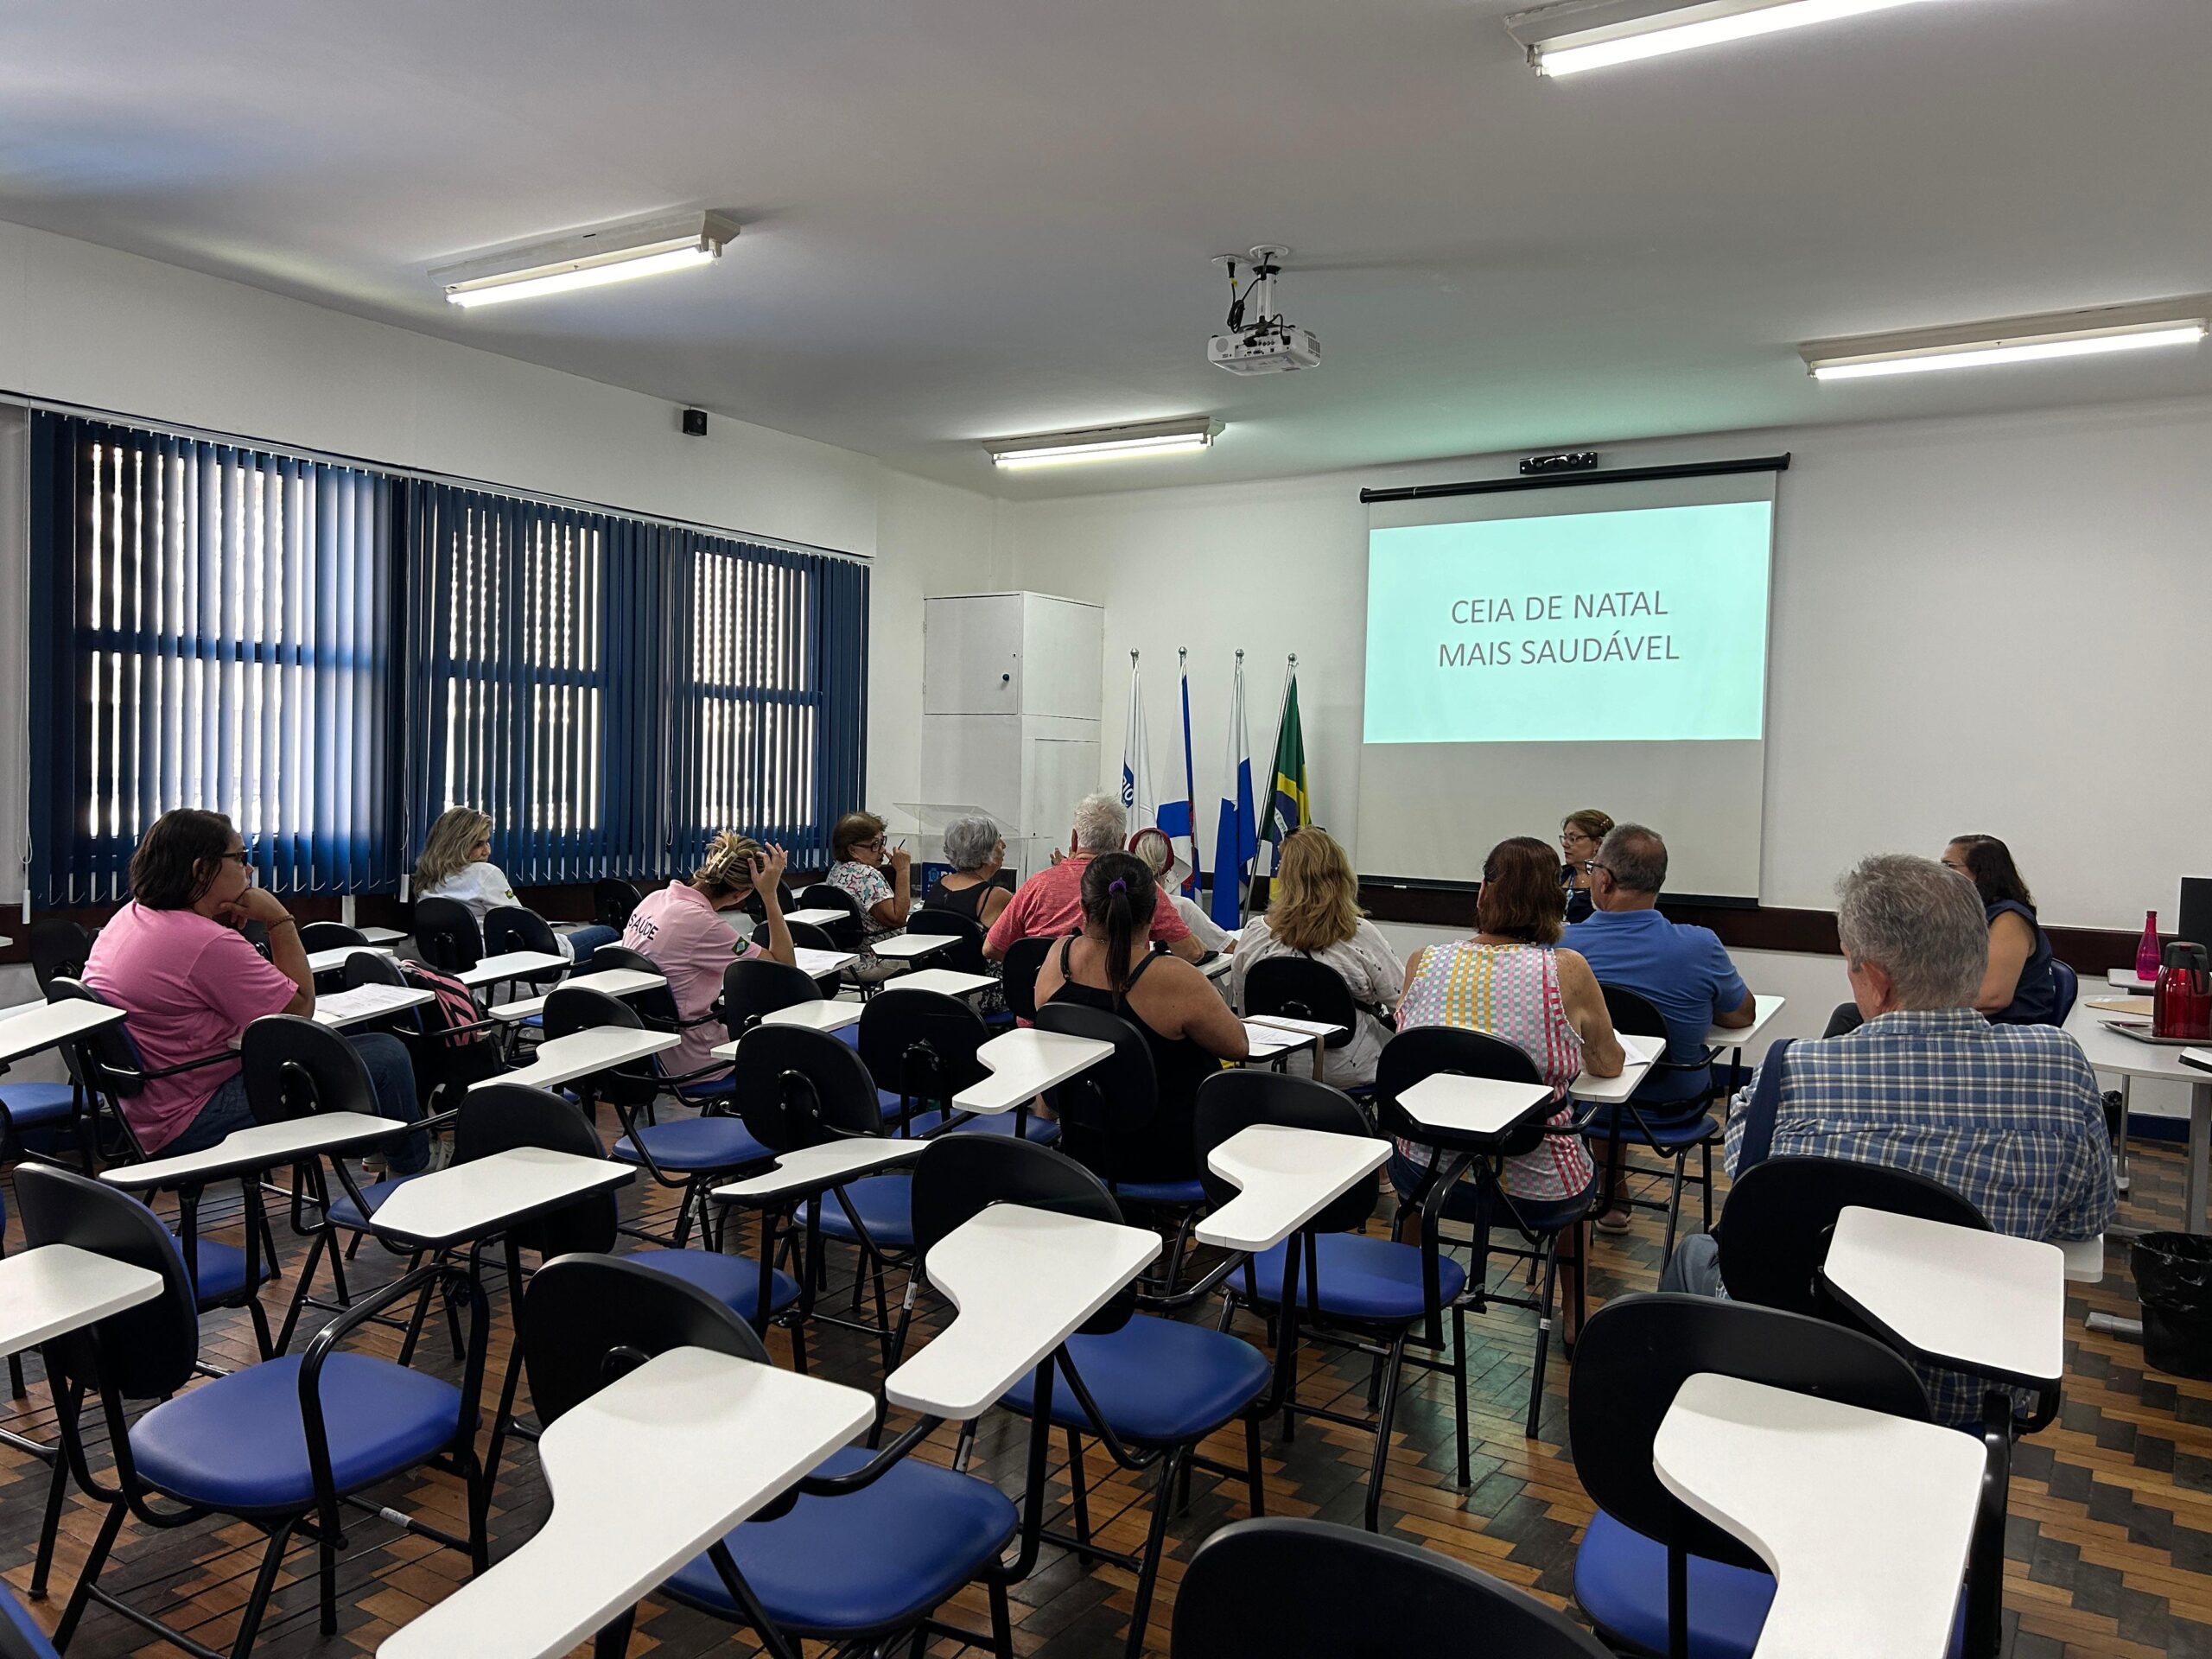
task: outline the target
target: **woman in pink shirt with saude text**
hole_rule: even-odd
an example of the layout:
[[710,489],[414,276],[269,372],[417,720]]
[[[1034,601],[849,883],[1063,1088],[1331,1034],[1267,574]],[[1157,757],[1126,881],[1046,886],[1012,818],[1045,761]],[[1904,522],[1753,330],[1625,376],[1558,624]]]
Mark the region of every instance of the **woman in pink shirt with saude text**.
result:
[[[793,947],[779,904],[779,885],[788,868],[784,849],[726,830],[710,842],[704,861],[688,881],[679,879],[642,899],[626,925],[622,944],[648,957],[666,978],[680,1017],[689,1022],[707,1014],[721,991],[724,971],[733,960],[768,957],[788,965],[796,964]],[[686,1025],[679,1046],[664,1059],[671,1073],[705,1071],[715,1065],[711,1050],[728,1038],[719,1025]],[[755,892],[761,897],[769,944],[765,951],[756,944],[741,944],[729,924],[718,913],[734,908]]]
[[[224,1052],[253,1020],[274,1014],[312,1015],[315,1001],[312,976],[295,920],[276,895],[253,886],[241,837],[223,814],[181,808],[161,816],[141,841],[129,870],[133,897],[98,934],[86,963],[84,981],[99,997],[126,1010],[126,1028],[149,1070],[163,1070]],[[212,1147],[231,1133],[254,1125],[238,1058],[148,1082],[139,1094],[121,1102],[126,1119],[149,1155],[180,1154]],[[414,1075],[405,1048],[387,1033],[352,1037],[373,1084],[378,1116],[410,1123],[421,1116]],[[384,1143],[381,1154],[393,1174],[416,1173],[430,1161],[428,1135],[420,1129]],[[270,956],[264,960],[239,930],[256,920],[267,929]]]

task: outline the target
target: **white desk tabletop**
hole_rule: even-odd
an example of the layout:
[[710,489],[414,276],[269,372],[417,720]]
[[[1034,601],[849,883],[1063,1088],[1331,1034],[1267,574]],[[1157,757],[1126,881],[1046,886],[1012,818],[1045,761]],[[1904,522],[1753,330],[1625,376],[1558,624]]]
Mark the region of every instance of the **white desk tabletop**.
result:
[[1218,979],[1229,974],[1234,965],[1233,952],[1224,951],[1217,954],[1213,960],[1198,964],[1201,973],[1210,980]]
[[2212,1082],[2202,1071],[2191,1068],[2183,1057],[2197,1051],[2180,1046],[2138,1042],[2106,1028],[2103,1022],[2118,1016],[2089,1007],[2091,998],[2079,997],[2063,1028],[2075,1039],[2094,1070],[2117,1077],[2176,1079],[2196,1084]]
[[1002,1113],[1024,1104],[1046,1089],[1065,1081],[1112,1055],[1112,1045],[1104,1041],[1031,1028],[1020,1028],[988,1040],[977,1050],[977,1058],[994,1074],[956,1096],[953,1103],[958,1109],[982,1114]]
[[567,958],[550,953],[524,950],[485,957],[474,966],[454,976],[471,988],[503,981],[534,977],[559,971],[569,966]]
[[537,1450],[553,1503],[547,1522],[521,1547],[382,1642],[378,1659],[446,1659],[473,1653],[507,1659],[550,1659],[564,1655],[866,1428],[874,1417],[873,1398],[858,1389],[698,1348],[680,1348],[658,1355],[545,1427]]
[[1001,1204],[980,1212],[938,1243],[924,1262],[927,1278],[958,1310],[945,1329],[886,1380],[891,1403],[927,1414],[963,1421],[980,1414],[1129,1282],[1161,1252],[1161,1240],[1149,1230]]
[[2065,1263],[2064,1277],[2070,1282],[2100,1283],[2104,1276],[2105,1236],[2101,1234],[2092,1239],[2056,1241],[2056,1246],[2063,1253]]
[[823,907],[797,909],[785,912],[785,922],[820,926],[829,926],[850,918],[849,912],[837,909]]
[[1462,1136],[1499,1137],[1541,1114],[1553,1091],[1542,1084],[1527,1084],[1434,1072],[1400,1094],[1398,1102],[1414,1121],[1425,1128]]
[[520,1147],[422,1175],[393,1189],[369,1218],[378,1236],[435,1246],[487,1235],[523,1217],[588,1193],[627,1184],[635,1174],[635,1166],[537,1147]]
[[1715,1024],[1708,1029],[1703,1040],[1707,1047],[1726,1050],[1747,1046],[1759,1036],[1786,1004],[1785,996],[1763,995],[1754,993],[1754,1018],[1748,1027],[1731,1028]]
[[238,1130],[204,1150],[110,1168],[102,1173],[102,1179],[127,1191],[137,1191],[215,1179],[221,1177],[273,1167],[290,1161],[391,1137],[409,1129],[410,1124],[361,1112],[325,1112]]
[[2056,1245],[1849,1205],[1840,1213],[1821,1276],[1830,1289],[1919,1356],[2032,1385],[2059,1380],[2063,1371],[2065,1256]]
[[2107,973],[2107,981],[2111,987],[2137,994],[2148,993],[2154,988],[2153,982],[2139,976],[2132,967],[2109,969]]
[[900,933],[874,940],[868,948],[879,957],[905,960],[915,959],[950,947],[958,942],[958,936],[947,934],[926,934]]
[[1199,1241],[1236,1251],[1258,1252],[1284,1242],[1332,1202],[1379,1169],[1393,1150],[1389,1141],[1269,1124],[1249,1125],[1213,1149],[1208,1159],[1209,1168],[1240,1188],[1238,1195],[1196,1224]]
[[70,1038],[124,1020],[124,1009],[74,998],[59,1002],[28,1004],[0,1019],[0,1066],[48,1048]]
[[[609,969],[574,976],[562,981],[562,988],[580,988],[594,990],[622,999],[666,986],[668,981],[661,975],[626,969]],[[489,1011],[492,1017],[512,1022],[542,1013],[548,997],[542,995],[492,1007]]]
[[[1568,1089],[1573,1099],[1589,1103],[1619,1103],[1630,1098],[1651,1071],[1651,1061],[1636,1058],[1632,1052],[1620,1076],[1601,1079],[1584,1071]],[[1658,1039],[1640,1039],[1645,1042],[1658,1043]]]
[[1957,1431],[1734,1378],[1700,1372],[1683,1382],[1653,1442],[1654,1471],[1676,1498],[1746,1543],[1777,1575],[1777,1590],[1754,1652],[1756,1659],[1941,1659],[1948,1652],[1979,1502],[1985,1454],[1979,1440]]
[[[790,1026],[832,1033],[858,1022],[865,1011],[865,1004],[854,1001],[820,999],[789,1005],[761,1015],[760,1024],[770,1026]],[[717,1058],[734,1058],[737,1045],[734,1042],[717,1046],[712,1052]]]
[[927,969],[913,971],[887,982],[880,995],[903,989],[927,990],[947,995],[960,996],[987,989],[999,982],[991,976],[942,969]]
[[858,1136],[823,1142],[781,1154],[768,1172],[712,1189],[711,1197],[726,1201],[762,1201],[823,1190],[920,1156],[931,1143],[921,1138],[899,1139]]
[[474,1084],[472,1090],[501,1084],[518,1084],[549,1089],[579,1077],[615,1068],[675,1047],[682,1041],[678,1033],[618,1027],[598,1027],[541,1042],[530,1065]]
[[410,937],[401,930],[382,926],[367,926],[357,929],[371,946],[395,944]]
[[51,1244],[22,1250],[0,1260],[0,1356],[13,1354],[154,1298],[162,1290],[162,1278],[149,1270],[66,1244]]
[[317,974],[335,971],[344,967],[347,959],[357,951],[366,951],[373,955],[390,956],[393,954],[390,950],[367,945],[348,945],[307,953],[311,971]]

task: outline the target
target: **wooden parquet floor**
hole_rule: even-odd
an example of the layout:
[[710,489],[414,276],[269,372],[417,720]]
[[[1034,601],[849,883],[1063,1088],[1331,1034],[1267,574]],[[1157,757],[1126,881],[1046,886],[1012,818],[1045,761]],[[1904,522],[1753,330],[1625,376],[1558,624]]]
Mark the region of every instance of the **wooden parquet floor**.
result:
[[[2007,1543],[2006,1651],[2012,1659],[2212,1659],[2212,1385],[2145,1374],[2140,1349],[2084,1330],[2088,1311],[2136,1312],[2125,1245],[2109,1247],[2107,1281],[2069,1299],[2068,1374],[2062,1418],[2018,1451]],[[1567,1363],[1554,1349],[1538,1437],[1521,1433],[1533,1351],[1533,1315],[1502,1308],[1469,1319],[1472,1483],[1465,1491],[1453,1484],[1447,1379],[1421,1375],[1403,1395],[1385,1484],[1384,1529],[1571,1607],[1573,1553],[1591,1508],[1575,1474],[1566,1433]],[[361,1655],[463,1579],[465,1560],[376,1518],[351,1522],[340,1573],[340,1631],[328,1639],[317,1631],[311,1547],[296,1547],[255,1651],[275,1659]],[[214,1647],[230,1643],[262,1545],[255,1528],[213,1522],[156,1534],[126,1525],[103,1583]],[[1048,1547],[1035,1573],[1015,1591],[1016,1649],[1032,1659],[1114,1659],[1126,1637],[1134,1579],[1114,1567],[1089,1567]],[[1264,1442],[1269,1512],[1359,1523],[1370,1440],[1362,1433],[1303,1422],[1294,1443]],[[1198,1475],[1189,1510],[1174,1522],[1147,1650],[1164,1654],[1174,1591],[1192,1550],[1212,1529],[1247,1513],[1241,1484]],[[0,1575],[21,1594],[28,1585],[45,1484],[43,1465],[0,1446]],[[1134,1550],[1141,1544],[1151,1477],[1132,1478],[1094,1447],[1087,1459],[1094,1524],[1105,1544]],[[630,1652],[671,1658],[753,1648],[722,1623],[678,1606],[646,1603]],[[536,1529],[550,1503],[531,1445],[510,1440],[492,1522],[494,1560]],[[1593,1244],[1592,1302],[1655,1285],[1662,1218],[1645,1213],[1630,1236]],[[2139,1147],[2126,1221],[2141,1227],[2177,1221],[2181,1164],[2176,1152]],[[1019,1492],[1027,1425],[997,1413],[984,1421],[972,1470]],[[1304,1399],[1363,1408],[1365,1361],[1317,1350],[1306,1356]],[[72,1659],[176,1651],[96,1606],[72,1643]],[[99,1510],[73,1493],[50,1599],[36,1612],[51,1625],[98,1526]],[[458,1484],[432,1474],[372,1496],[461,1532]],[[810,1343],[820,1372],[867,1387],[879,1377],[871,1343],[825,1328]],[[205,1358],[222,1366],[251,1363],[252,1338],[244,1314],[225,1312],[204,1321]],[[43,1440],[54,1437],[53,1408],[34,1355],[27,1399],[0,1402],[0,1423]],[[670,1196],[641,1182],[625,1193],[626,1211],[658,1227],[670,1215]],[[948,1611],[970,1628],[987,1629],[982,1595],[967,1593]],[[379,1282],[395,1260],[365,1248],[355,1282]],[[1242,1464],[1242,1434],[1232,1428],[1205,1448],[1223,1463]],[[505,1290],[495,1288],[494,1378],[505,1359]],[[922,1452],[949,1465],[954,1437],[944,1430]],[[390,1352],[397,1339],[372,1326],[357,1345]],[[445,1365],[449,1351],[426,1341],[426,1366]],[[1056,1455],[1053,1494],[1065,1496],[1065,1466]],[[287,1265],[302,1253],[278,1221]],[[9,1249],[21,1249],[11,1194]],[[919,1324],[923,1332],[945,1317],[939,1306]],[[289,1276],[267,1296],[280,1307]]]

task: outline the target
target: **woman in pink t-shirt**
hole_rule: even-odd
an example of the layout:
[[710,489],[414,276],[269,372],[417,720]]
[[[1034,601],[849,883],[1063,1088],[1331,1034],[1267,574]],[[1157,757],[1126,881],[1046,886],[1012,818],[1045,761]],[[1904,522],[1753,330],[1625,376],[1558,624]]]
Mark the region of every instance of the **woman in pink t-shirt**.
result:
[[[134,855],[130,873],[133,897],[97,935],[86,961],[84,982],[104,1000],[127,1011],[125,1028],[149,1071],[167,1070],[216,1055],[222,1058],[151,1081],[121,1103],[126,1120],[149,1155],[202,1150],[255,1121],[247,1103],[239,1061],[226,1049],[255,1020],[272,1014],[312,1014],[315,1002],[312,976],[296,921],[274,894],[252,886],[242,839],[225,815],[181,808],[162,815],[148,831]],[[378,1032],[352,1039],[369,1073],[380,1116],[407,1122],[421,1116],[411,1063],[397,1039]],[[378,1148],[392,1173],[410,1173],[425,1167],[430,1157],[427,1135],[418,1129]],[[255,920],[266,928],[270,955],[264,960],[238,930]]]
[[[624,945],[650,958],[667,980],[680,1017],[688,1021],[706,1014],[721,991],[724,970],[734,959],[766,957],[794,965],[793,948],[779,905],[779,885],[788,865],[784,849],[726,830],[710,843],[705,861],[688,881],[678,880],[645,897],[631,915],[623,937]],[[662,1061],[666,1073],[686,1074],[715,1067],[712,1049],[727,1039],[719,1026],[702,1024],[684,1027],[680,1045]],[[720,912],[732,909],[757,892],[763,906],[770,945],[742,944]]]

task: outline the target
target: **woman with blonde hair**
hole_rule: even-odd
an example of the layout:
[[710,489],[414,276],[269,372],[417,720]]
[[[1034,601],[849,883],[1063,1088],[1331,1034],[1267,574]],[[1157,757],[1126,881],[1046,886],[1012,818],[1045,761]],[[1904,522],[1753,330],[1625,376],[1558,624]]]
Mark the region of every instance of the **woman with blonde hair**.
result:
[[[788,965],[795,963],[794,950],[779,904],[779,885],[788,863],[784,849],[726,830],[709,842],[704,861],[688,880],[676,880],[642,899],[626,924],[622,944],[648,957],[667,979],[680,1019],[690,1022],[706,1014],[721,992],[724,970],[733,960],[768,957]],[[727,1038],[719,1024],[684,1025],[679,1046],[663,1060],[671,1075],[707,1071],[716,1065],[711,1050]],[[760,896],[769,946],[742,943],[719,912],[733,909],[755,893]]]
[[[434,822],[414,872],[412,888],[414,899],[448,899],[466,906],[480,931],[489,912],[499,907],[523,907],[506,874],[490,860],[493,819],[477,809],[463,805],[448,808]],[[601,944],[613,944],[620,936],[615,929],[595,925],[555,934],[561,953],[582,967]]]
[[1341,1048],[1323,1050],[1324,1081],[1341,1089],[1372,1084],[1379,1054],[1390,1030],[1391,1008],[1404,976],[1404,967],[1383,936],[1358,910],[1357,878],[1344,847],[1324,830],[1301,827],[1285,840],[1271,886],[1269,909],[1247,924],[1231,967],[1231,1001],[1240,1010],[1244,1005],[1244,981],[1254,964],[1277,956],[1301,955],[1331,968],[1344,980],[1361,1011],[1351,1039]]
[[1171,884],[1175,856],[1171,839],[1162,830],[1149,827],[1137,831],[1130,839],[1129,851],[1148,867],[1159,888],[1168,897],[1176,912],[1205,951],[1216,953],[1236,950],[1238,938],[1218,926],[1201,906]]

